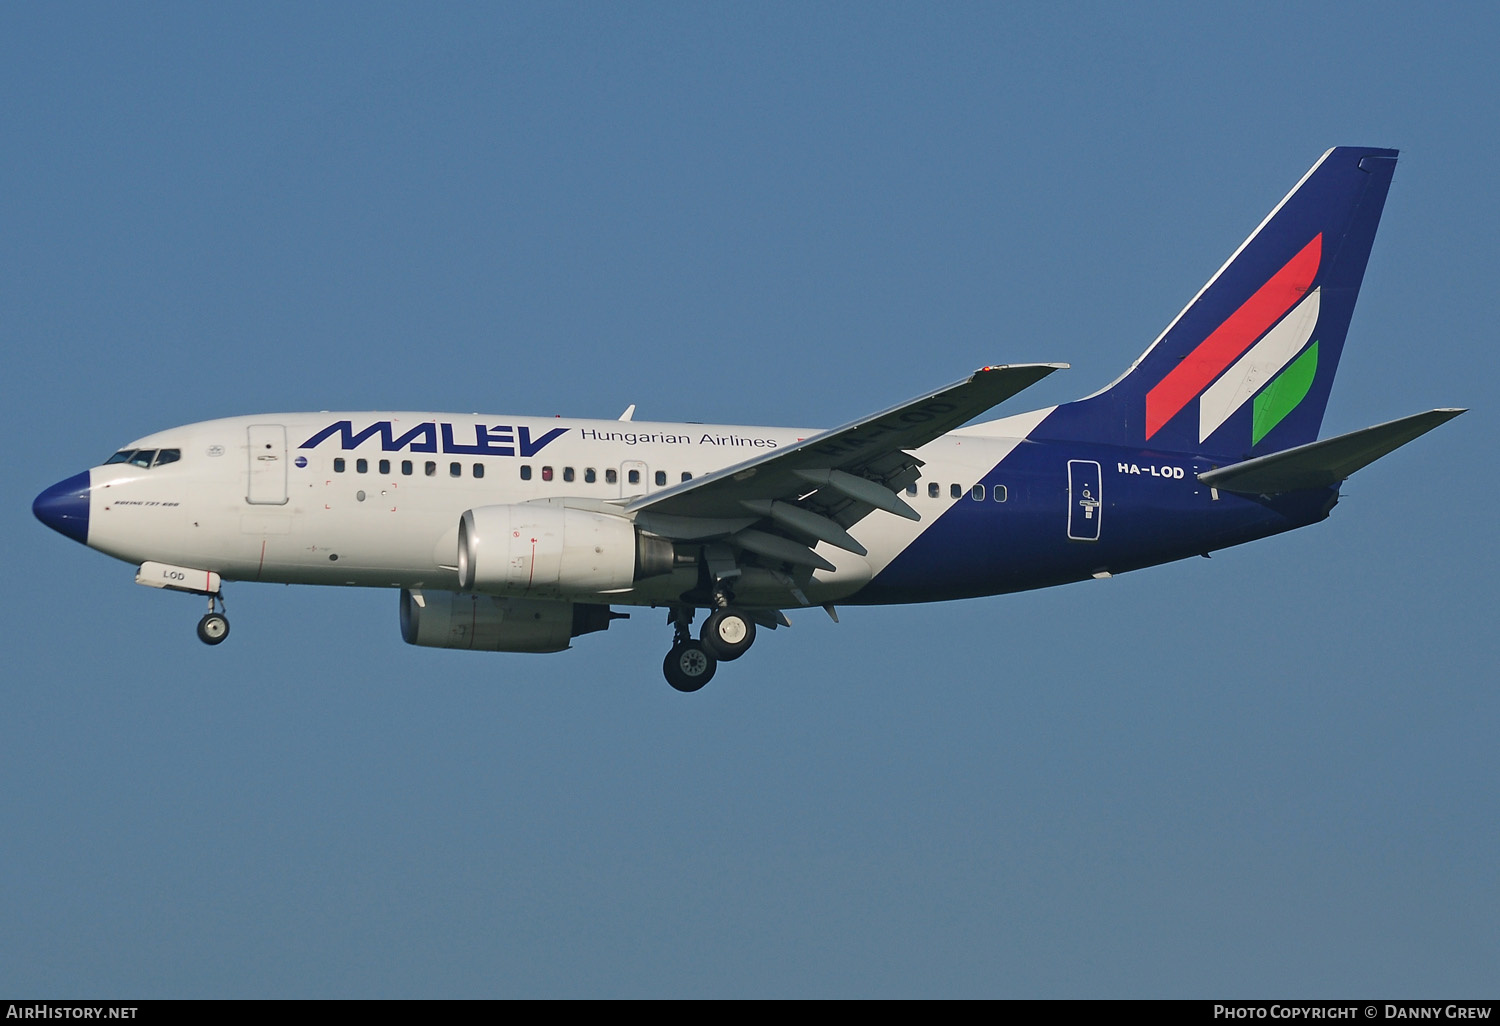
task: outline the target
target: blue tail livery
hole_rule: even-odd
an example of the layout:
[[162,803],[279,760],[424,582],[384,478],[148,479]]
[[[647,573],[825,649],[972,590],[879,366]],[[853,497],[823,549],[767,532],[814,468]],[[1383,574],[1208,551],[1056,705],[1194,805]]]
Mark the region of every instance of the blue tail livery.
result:
[[839,604],[910,603],[1006,593],[1099,578],[1263,538],[1325,519],[1349,475],[1464,411],[1435,409],[1320,441],[1319,430],[1397,158],[1395,150],[1340,147],[1327,151],[1128,370],[1106,389],[1066,405],[973,422],[1064,363],[986,365],[960,381],[832,429],[635,422],[633,405],[617,420],[385,411],[265,414],[195,423],[147,435],[39,494],[32,511],[58,533],[134,565],[137,583],[207,598],[197,636],[215,646],[229,634],[221,599],[224,581],[351,585],[396,591],[401,637],[413,645],[501,652],[555,652],[627,615],[614,607],[664,607],[673,635],[662,669],[673,688],[693,692],[751,647],[759,631],[790,626],[789,610]]
[[1098,395],[1061,407],[1043,428],[1046,437],[1078,437],[1180,453],[1210,453],[1244,459],[1316,440],[1396,162],[1396,150],[1340,147],[1328,151],[1234,253],[1125,375]]

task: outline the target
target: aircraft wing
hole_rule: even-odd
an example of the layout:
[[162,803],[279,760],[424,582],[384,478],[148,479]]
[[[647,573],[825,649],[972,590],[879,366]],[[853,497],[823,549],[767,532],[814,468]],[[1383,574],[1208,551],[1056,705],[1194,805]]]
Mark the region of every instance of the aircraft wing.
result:
[[981,414],[1066,364],[1022,364],[984,367],[963,380],[882,411],[690,481],[631,500],[624,506],[644,529],[680,540],[721,539],[735,550],[756,552],[759,557],[796,566],[833,569],[809,547],[820,541],[863,555],[865,549],[844,530],[878,508],[915,520],[918,514],[895,493],[920,477],[921,461],[908,453]]

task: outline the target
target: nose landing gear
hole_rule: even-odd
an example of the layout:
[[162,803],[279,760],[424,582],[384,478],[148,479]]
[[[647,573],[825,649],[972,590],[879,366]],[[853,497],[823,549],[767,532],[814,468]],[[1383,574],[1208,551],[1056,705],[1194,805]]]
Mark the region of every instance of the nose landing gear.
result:
[[211,646],[220,644],[227,638],[230,628],[226,615],[221,610],[224,605],[221,594],[210,594],[209,599],[209,611],[199,621],[197,627],[197,636],[203,643]]

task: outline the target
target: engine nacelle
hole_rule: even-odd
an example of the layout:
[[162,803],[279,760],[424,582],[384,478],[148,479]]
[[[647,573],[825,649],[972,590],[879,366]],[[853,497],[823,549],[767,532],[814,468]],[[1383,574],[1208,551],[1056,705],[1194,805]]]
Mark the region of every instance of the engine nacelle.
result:
[[611,613],[609,606],[413,589],[400,590],[400,623],[403,640],[411,645],[491,651],[544,653],[565,650],[572,637],[607,629],[610,620],[622,615]]
[[465,592],[561,597],[628,590],[636,580],[672,571],[675,555],[670,540],[640,532],[630,519],[547,504],[516,504],[478,507],[464,512],[458,530],[457,563],[461,588]]

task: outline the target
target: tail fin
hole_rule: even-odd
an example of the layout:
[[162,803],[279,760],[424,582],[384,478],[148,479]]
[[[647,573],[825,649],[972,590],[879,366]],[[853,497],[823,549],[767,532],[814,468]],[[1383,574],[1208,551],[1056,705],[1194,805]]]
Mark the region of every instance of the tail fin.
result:
[[1056,409],[1040,428],[1046,436],[1250,458],[1316,440],[1396,161],[1396,150],[1341,147],[1328,150],[1126,373],[1102,392]]

